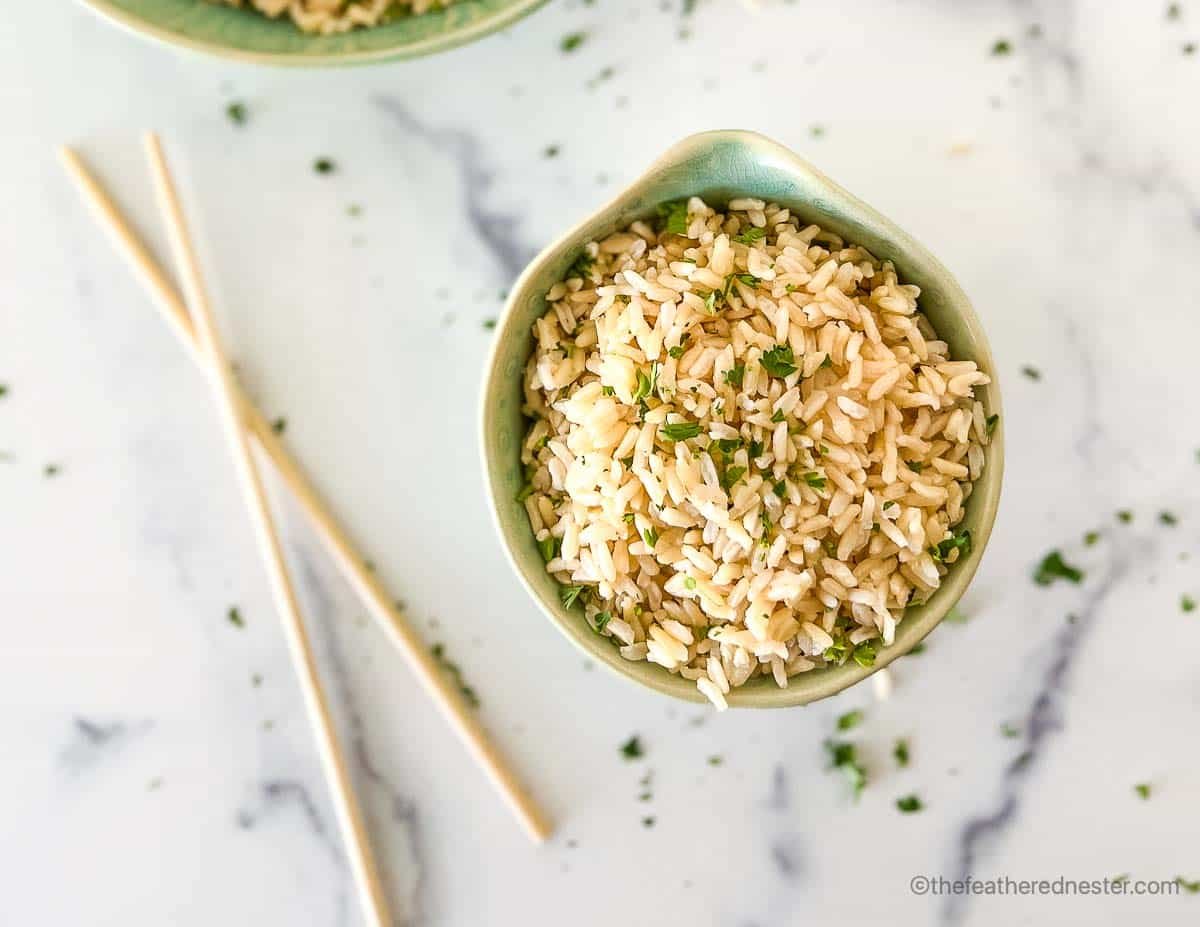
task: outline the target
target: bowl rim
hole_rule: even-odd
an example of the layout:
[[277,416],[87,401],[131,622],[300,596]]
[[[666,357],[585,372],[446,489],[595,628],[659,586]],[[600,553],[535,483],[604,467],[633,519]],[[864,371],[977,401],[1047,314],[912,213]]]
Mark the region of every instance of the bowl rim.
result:
[[129,33],[149,39],[159,44],[242,63],[287,68],[357,66],[426,56],[458,47],[505,28],[545,4],[549,0],[515,0],[510,6],[461,28],[407,44],[367,50],[327,52],[259,52],[197,39],[154,23],[120,6],[112,0],[79,0],[83,5]]
[[903,648],[898,642],[881,650],[872,666],[863,668],[853,662],[792,677],[789,687],[733,688],[726,698],[730,708],[780,708],[801,706],[833,695],[867,678],[906,654],[936,628],[964,594],[982,562],[998,512],[1004,469],[1004,418],[1001,393],[989,340],[973,306],[955,277],[929,250],[895,223],[825,175],[790,149],[759,133],[745,130],[713,130],[686,136],[653,161],[637,178],[546,245],[526,266],[511,287],[486,357],[479,402],[479,447],[485,491],[493,525],[509,565],[529,595],[554,626],[584,654],[624,680],[683,701],[708,704],[707,698],[689,681],[662,668],[645,676],[635,674],[631,668],[638,665],[625,660],[606,637],[576,634],[554,606],[547,603],[517,557],[500,516],[499,499],[503,489],[492,463],[492,436],[488,408],[489,398],[502,378],[497,366],[518,301],[545,263],[569,249],[578,249],[588,238],[588,230],[602,215],[617,210],[654,184],[662,173],[723,145],[736,144],[783,160],[786,172],[807,178],[847,202],[855,215],[887,229],[899,244],[897,255],[913,259],[939,278],[950,296],[946,301],[969,329],[977,364],[991,376],[990,412],[999,415],[998,425],[985,450],[987,458],[983,476],[975,482],[972,498],[981,515],[972,537],[972,553],[950,573],[951,581],[938,588],[953,593],[935,598],[909,626],[920,628]]

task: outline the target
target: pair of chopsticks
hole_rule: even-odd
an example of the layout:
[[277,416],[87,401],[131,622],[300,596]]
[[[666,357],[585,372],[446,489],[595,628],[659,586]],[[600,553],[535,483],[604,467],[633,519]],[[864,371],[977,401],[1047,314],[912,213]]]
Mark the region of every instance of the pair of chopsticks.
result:
[[222,348],[180,202],[157,135],[148,133],[145,142],[160,210],[169,228],[172,250],[183,284],[186,304],[111,200],[72,150],[60,148],[60,159],[100,223],[104,226],[175,332],[209,376],[218,399],[222,419],[299,680],[362,903],[371,925],[391,925],[386,898],[332,719],[251,446],[251,437],[298,500],[344,575],[392,643],[399,649],[435,704],[535,841],[545,840],[551,829],[548,821],[518,783],[464,701],[441,672],[429,652],[356,551],[267,422],[239,388]]

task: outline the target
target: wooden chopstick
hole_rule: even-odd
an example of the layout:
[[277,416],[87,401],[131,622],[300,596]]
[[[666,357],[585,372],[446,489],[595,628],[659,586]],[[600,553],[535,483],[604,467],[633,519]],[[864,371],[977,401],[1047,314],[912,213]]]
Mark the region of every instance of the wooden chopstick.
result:
[[[408,623],[376,575],[366,569],[363,560],[262,413],[239,390],[239,400],[246,427],[301,506],[342,573],[391,643],[399,650],[452,729],[535,842],[545,841],[552,832],[551,823],[523,787],[483,730],[473,712],[443,674],[419,636]],[[207,363],[184,302],[110,197],[72,149],[60,147],[59,158],[99,223],[105,228],[166,321],[202,368]]]
[[212,380],[226,434],[239,476],[243,495],[255,527],[257,540],[268,572],[277,609],[282,619],[294,666],[315,733],[318,750],[331,789],[334,806],[367,922],[374,927],[392,927],[387,899],[370,846],[369,839],[331,716],[277,533],[244,427],[233,373],[223,352],[182,209],[157,136],[148,132],[145,143],[161,212],[167,224],[199,344],[208,358],[206,370]]

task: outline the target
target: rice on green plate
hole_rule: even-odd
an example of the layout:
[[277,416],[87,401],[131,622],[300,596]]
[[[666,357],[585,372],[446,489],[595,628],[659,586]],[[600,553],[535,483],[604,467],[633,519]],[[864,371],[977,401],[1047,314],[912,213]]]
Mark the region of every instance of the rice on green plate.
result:
[[525,412],[532,420],[521,451],[529,480],[522,499],[544,559],[567,605],[582,604],[581,620],[616,643],[625,659],[650,661],[691,680],[720,709],[729,691],[761,673],[785,688],[791,675],[852,660],[869,667],[880,647],[890,645],[907,604],[926,600],[957,559],[970,551],[970,532],[957,531],[993,427],[973,389],[991,382],[973,361],[953,359],[918,306],[919,289],[899,280],[893,264],[759,199],[734,199],[723,213],[696,198],[662,207],[658,223],[642,221],[587,247],[563,280],[547,293],[548,310],[533,326],[534,347],[524,377]]
[[345,32],[358,27],[367,27],[381,24],[398,15],[419,14],[449,6],[455,0],[221,0],[226,4],[237,7],[250,6],[273,19],[287,13],[298,27],[307,33],[332,34]]

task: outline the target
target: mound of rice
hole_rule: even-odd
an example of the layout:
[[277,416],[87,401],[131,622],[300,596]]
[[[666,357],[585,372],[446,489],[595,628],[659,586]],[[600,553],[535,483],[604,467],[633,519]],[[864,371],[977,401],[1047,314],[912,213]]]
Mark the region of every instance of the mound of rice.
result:
[[535,345],[525,372],[525,411],[532,421],[521,451],[529,481],[522,498],[549,572],[561,583],[564,604],[583,604],[582,620],[617,643],[625,659],[650,661],[691,680],[721,710],[731,688],[762,673],[785,688],[791,675],[852,660],[869,667],[879,646],[891,644],[906,606],[933,593],[950,565],[970,551],[970,532],[956,530],[994,424],[972,393],[990,380],[972,361],[954,360],[918,308],[918,287],[901,283],[892,264],[758,199],[735,199],[723,213],[694,198],[662,207],[659,223],[640,222],[588,247],[566,276],[547,293],[548,311],[533,326]]
[[[419,14],[448,6],[455,0],[248,0],[251,6],[273,19],[287,12],[298,27],[306,32],[328,35],[345,32],[354,28],[378,25],[399,14]],[[247,0],[223,0],[226,4],[238,7],[245,5]]]

